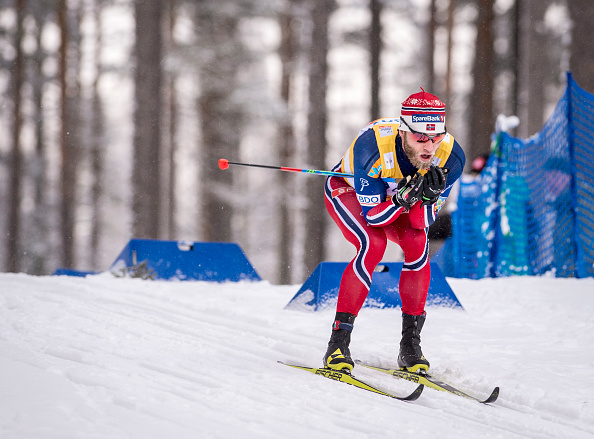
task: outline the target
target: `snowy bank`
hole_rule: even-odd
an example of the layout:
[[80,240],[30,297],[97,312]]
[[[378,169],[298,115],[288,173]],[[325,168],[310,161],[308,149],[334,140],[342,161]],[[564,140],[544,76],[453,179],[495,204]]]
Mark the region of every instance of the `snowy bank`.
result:
[[[367,438],[589,438],[594,438],[594,279],[583,280],[523,277],[474,281],[448,279],[466,311],[430,307],[423,335],[423,350],[431,362],[433,375],[473,394],[485,397],[496,384],[502,388],[500,398],[491,407],[428,388],[416,403],[400,402],[277,364],[277,360],[319,366],[330,334],[333,311],[307,312],[283,309],[300,286],[275,286],[266,282],[217,284],[198,282],[159,282],[113,278],[109,273],[85,278],[27,276],[20,274],[0,274],[0,438],[59,438],[326,438],[330,437]],[[363,309],[357,319],[351,349],[354,357],[388,367],[396,366],[400,326],[399,309]],[[355,375],[392,392],[407,393],[415,384],[357,367]]]

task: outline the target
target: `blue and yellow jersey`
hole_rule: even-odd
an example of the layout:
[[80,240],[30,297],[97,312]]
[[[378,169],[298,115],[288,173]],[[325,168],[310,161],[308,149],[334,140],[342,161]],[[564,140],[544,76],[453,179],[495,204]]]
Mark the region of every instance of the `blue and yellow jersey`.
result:
[[[368,215],[369,211],[385,201],[395,193],[398,181],[407,176],[412,176],[418,171],[423,175],[426,171],[417,169],[407,157],[402,145],[402,139],[398,134],[399,118],[384,118],[372,122],[361,130],[343,157],[340,166],[342,172],[354,174],[354,177],[344,178],[355,190],[363,212],[370,224],[379,225],[389,223],[388,217],[393,217],[393,205],[388,205],[380,212],[376,209]],[[448,168],[446,188],[442,193],[440,199],[432,206],[424,206],[427,210],[427,227],[435,221],[435,217],[447,198],[455,181],[461,176],[465,162],[465,156],[462,148],[449,133],[443,139],[434,156],[433,164],[443,168]],[[396,182],[383,180],[387,178],[396,179]]]

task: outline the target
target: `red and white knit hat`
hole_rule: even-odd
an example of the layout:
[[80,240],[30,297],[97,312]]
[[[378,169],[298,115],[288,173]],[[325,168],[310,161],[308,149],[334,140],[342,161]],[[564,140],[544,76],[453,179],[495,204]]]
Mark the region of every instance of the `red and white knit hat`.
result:
[[445,104],[437,97],[424,91],[421,86],[422,91],[411,95],[402,103],[401,116],[405,123],[400,124],[399,129],[405,131],[410,131],[410,129],[416,132],[425,133],[429,135],[443,133],[446,131],[445,122]]

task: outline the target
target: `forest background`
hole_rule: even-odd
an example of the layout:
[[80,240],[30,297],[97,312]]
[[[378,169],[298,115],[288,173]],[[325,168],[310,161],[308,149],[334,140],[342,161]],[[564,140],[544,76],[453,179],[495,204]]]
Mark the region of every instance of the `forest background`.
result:
[[[467,163],[489,152],[497,114],[518,115],[521,123],[511,134],[524,138],[538,132],[565,90],[565,72],[570,69],[579,85],[594,93],[594,41],[590,23],[594,22],[593,0],[29,0],[0,1],[0,199],[0,270],[40,275],[51,274],[57,267],[105,271],[130,238],[237,242],[263,278],[275,283],[302,283],[321,260],[351,260],[353,252],[324,210],[323,177],[248,168],[218,169],[217,159],[326,170],[334,166],[362,127],[375,118],[398,116],[402,100],[422,87],[447,103],[447,127],[466,151]],[[399,258],[397,248],[384,259]]]

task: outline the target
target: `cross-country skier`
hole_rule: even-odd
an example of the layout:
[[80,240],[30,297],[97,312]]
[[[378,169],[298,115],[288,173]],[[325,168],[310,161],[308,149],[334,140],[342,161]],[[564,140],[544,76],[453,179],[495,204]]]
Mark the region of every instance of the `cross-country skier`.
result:
[[[420,333],[425,321],[425,306],[430,280],[427,231],[446,200],[454,183],[462,174],[465,158],[462,148],[447,131],[445,121],[445,104],[437,97],[427,92],[423,91],[409,96],[402,104],[400,117],[375,120],[361,130],[339,163],[333,170],[354,174],[354,178],[328,177],[325,186],[325,203],[328,211],[346,239],[356,247],[357,254],[344,271],[340,285],[335,319],[327,351],[324,357],[324,366],[331,369],[351,371],[355,365],[348,350],[354,322],[370,290],[374,269],[383,257],[389,239],[402,247],[405,258],[399,284],[399,290],[402,303],[402,334],[398,359],[398,366],[413,372],[429,370],[429,363],[422,353],[420,345]],[[384,178],[395,178],[398,183],[385,181]]]

